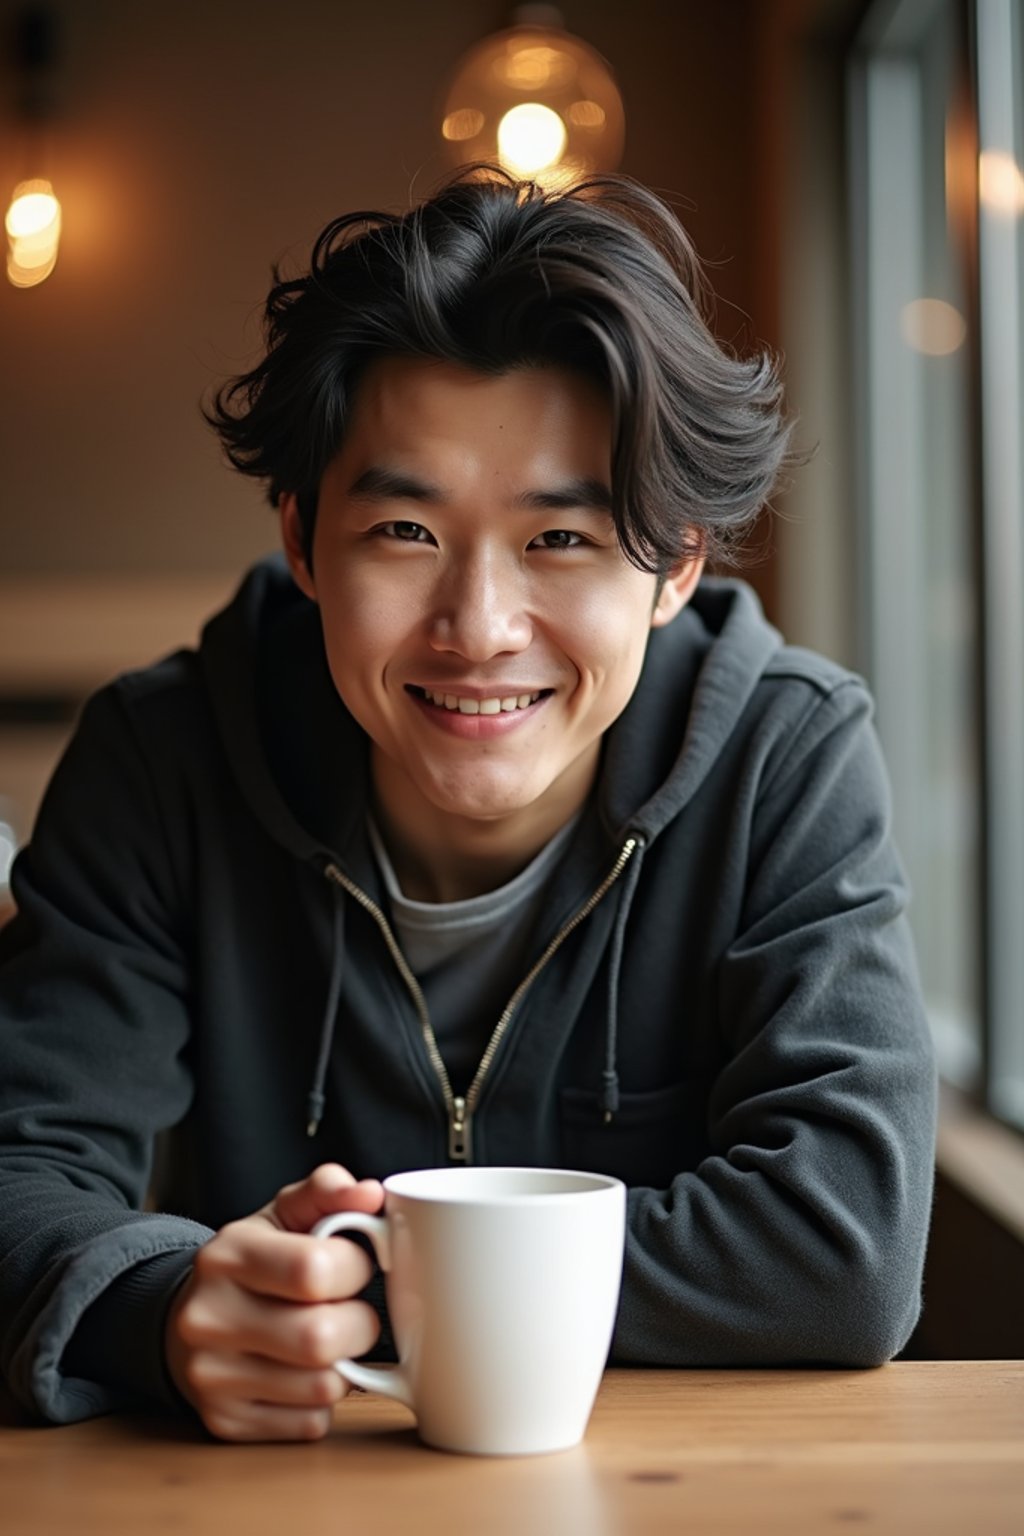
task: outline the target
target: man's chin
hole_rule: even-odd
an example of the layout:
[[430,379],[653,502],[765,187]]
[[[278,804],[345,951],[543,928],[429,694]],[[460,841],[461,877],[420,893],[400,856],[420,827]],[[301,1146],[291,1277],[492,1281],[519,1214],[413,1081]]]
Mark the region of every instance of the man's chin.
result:
[[496,803],[491,799],[479,800],[446,800],[436,802],[437,810],[454,821],[469,825],[496,826],[529,814],[532,802],[514,802],[504,801]]

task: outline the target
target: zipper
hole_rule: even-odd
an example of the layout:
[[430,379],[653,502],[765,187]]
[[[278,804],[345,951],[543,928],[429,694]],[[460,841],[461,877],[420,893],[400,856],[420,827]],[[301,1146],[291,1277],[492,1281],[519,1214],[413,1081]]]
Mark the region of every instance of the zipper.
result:
[[451,1162],[472,1163],[472,1117],[480,1097],[487,1074],[516,1009],[529,988],[563,943],[594,910],[620,875],[639,845],[640,838],[630,837],[624,843],[611,869],[593,893],[556,934],[512,994],[490,1038],[465,1097],[455,1095],[431,1024],[424,994],[399,945],[383,909],[332,862],[325,867],[325,877],[341,887],[375,919],[388,950],[409,991],[416,1010],[425,1047],[441,1088],[448,1119],[448,1154]]
[[466,1108],[466,1099],[460,1096],[453,1096],[449,1114],[449,1157],[452,1161],[471,1162],[471,1146],[469,1124]]

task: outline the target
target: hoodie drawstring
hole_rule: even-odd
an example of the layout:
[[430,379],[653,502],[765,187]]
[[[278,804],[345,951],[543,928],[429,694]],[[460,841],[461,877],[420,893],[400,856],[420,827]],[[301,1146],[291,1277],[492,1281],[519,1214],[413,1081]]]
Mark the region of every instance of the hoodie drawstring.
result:
[[605,1066],[602,1075],[601,1107],[605,1125],[610,1123],[619,1107],[619,1084],[617,1067],[618,1001],[620,967],[626,927],[639,876],[645,844],[644,838],[639,833],[634,834],[635,850],[625,873],[619,905],[613,928],[609,958]]
[[344,959],[345,892],[340,885],[332,885],[333,907],[332,962],[326,1007],[321,1027],[319,1049],[314,1078],[307,1100],[307,1135],[311,1138],[317,1135],[325,1104],[324,1085],[335,1028],[340,997]]

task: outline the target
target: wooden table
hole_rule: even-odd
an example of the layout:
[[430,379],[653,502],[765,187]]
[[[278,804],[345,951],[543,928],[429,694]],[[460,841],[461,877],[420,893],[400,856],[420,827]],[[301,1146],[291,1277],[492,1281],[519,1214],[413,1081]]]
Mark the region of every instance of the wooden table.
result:
[[395,1404],[359,1393],[339,1405],[333,1435],[314,1445],[234,1446],[212,1442],[190,1426],[147,1418],[113,1418],[66,1428],[0,1428],[0,1531],[5,1536],[148,1536],[168,1532],[212,1536],[386,1536],[407,1532],[425,1536],[656,1536],[829,1532],[988,1536],[1024,1533],[1024,1362],[904,1363],[872,1371],[609,1371],[582,1447],[544,1458],[482,1459],[436,1453],[419,1445],[408,1412]]

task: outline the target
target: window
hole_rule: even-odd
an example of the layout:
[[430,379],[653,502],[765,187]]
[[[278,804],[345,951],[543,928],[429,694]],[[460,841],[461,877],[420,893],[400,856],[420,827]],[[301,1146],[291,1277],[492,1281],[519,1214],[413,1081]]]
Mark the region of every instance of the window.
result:
[[1022,261],[1024,62],[1021,7],[1013,0],[889,0],[869,9],[852,65],[851,116],[853,261],[856,295],[853,338],[859,408],[857,461],[864,467],[858,492],[866,653],[893,784],[896,830],[914,891],[912,916],[942,1073],[1024,1129],[1024,463],[1022,459],[1024,270]]
[[983,598],[985,649],[986,786],[988,818],[987,908],[989,1011],[987,1093],[994,1110],[1024,1129],[1024,445],[1024,77],[1024,17],[1018,0],[976,0],[979,125],[979,264],[982,416]]

